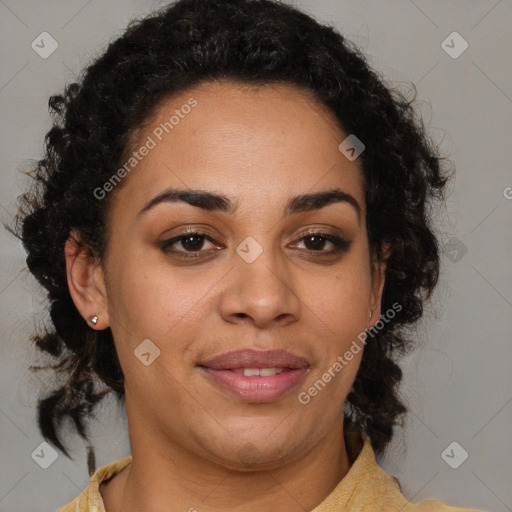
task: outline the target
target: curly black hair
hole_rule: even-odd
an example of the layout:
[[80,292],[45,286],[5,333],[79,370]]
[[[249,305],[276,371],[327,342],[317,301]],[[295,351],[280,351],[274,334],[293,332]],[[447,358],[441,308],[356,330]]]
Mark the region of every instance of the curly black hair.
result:
[[42,435],[70,458],[59,436],[65,419],[71,419],[81,438],[88,439],[87,420],[102,397],[111,392],[122,400],[124,396],[124,379],[110,328],[100,331],[91,329],[76,308],[68,290],[64,246],[74,228],[81,234],[81,242],[101,259],[109,238],[107,226],[110,201],[122,184],[104,200],[95,199],[94,191],[116,173],[130,148],[132,136],[169,96],[208,81],[223,80],[250,85],[281,83],[295,85],[309,92],[332,112],[346,134],[355,134],[366,146],[359,159],[365,178],[366,224],[371,255],[381,258],[384,244],[390,244],[381,308],[384,312],[398,303],[402,306],[392,319],[384,324],[365,347],[359,371],[345,403],[345,431],[367,433],[377,455],[383,454],[401,417],[408,411],[397,392],[403,374],[396,361],[414,346],[406,328],[422,317],[425,300],[429,298],[439,278],[439,246],[430,215],[433,201],[443,199],[449,176],[444,161],[413,106],[414,100],[388,85],[372,70],[360,50],[332,27],[323,25],[292,6],[274,0],[180,0],[146,17],[131,23],[122,36],[110,43],[104,53],[85,69],[80,78],[48,101],[54,124],[45,137],[45,154],[32,171],[36,186],[19,198],[20,204],[12,232],[20,238],[27,252],[27,267],[47,291],[52,326],[32,336],[38,348],[52,358],[49,366],[61,379],[56,390],[38,400],[38,424]]

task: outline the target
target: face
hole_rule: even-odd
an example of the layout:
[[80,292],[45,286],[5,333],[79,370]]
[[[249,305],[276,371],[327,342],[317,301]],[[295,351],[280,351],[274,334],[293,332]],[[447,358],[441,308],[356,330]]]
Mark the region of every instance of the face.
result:
[[[361,350],[314,393],[307,392],[336,363],[363,331],[378,319],[384,267],[376,267],[372,277],[365,221],[364,181],[359,161],[349,161],[337,148],[346,136],[327,109],[292,85],[269,85],[253,88],[227,83],[203,84],[167,101],[134,140],[132,149],[141,157],[111,198],[109,221],[110,235],[107,252],[96,280],[105,279],[96,301],[104,301],[99,327],[111,326],[125,378],[126,402],[132,444],[160,443],[230,468],[241,468],[247,445],[257,454],[258,463],[270,466],[292,461],[343,428],[343,405],[359,368]],[[248,369],[277,368],[257,372]]]

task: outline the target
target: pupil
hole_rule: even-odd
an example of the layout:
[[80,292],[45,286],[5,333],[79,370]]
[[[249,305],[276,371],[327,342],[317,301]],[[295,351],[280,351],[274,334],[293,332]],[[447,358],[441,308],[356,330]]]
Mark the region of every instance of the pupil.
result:
[[[201,237],[197,235],[191,235],[189,236],[183,240],[183,244],[186,249],[190,249],[194,250],[195,249],[201,248],[202,244],[202,237]],[[190,241],[192,240],[196,239],[196,243]]]
[[[317,249],[322,246],[325,242],[322,237],[313,235],[314,236],[309,236],[306,240],[306,246],[308,242],[312,247]],[[317,241],[317,243],[314,242],[315,238]]]

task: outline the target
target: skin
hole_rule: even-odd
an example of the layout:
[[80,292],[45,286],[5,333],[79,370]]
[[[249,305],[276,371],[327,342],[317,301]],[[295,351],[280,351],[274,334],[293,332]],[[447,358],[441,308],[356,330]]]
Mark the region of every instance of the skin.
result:
[[[372,275],[365,221],[364,182],[359,160],[349,161],[337,148],[346,135],[326,108],[301,89],[286,84],[245,87],[225,81],[198,86],[167,100],[134,138],[134,149],[141,146],[154,129],[192,96],[199,104],[150,151],[114,192],[109,212],[110,239],[104,260],[99,260],[70,238],[65,247],[70,294],[84,318],[99,316],[95,329],[111,328],[124,374],[132,463],[100,488],[108,512],[200,510],[215,511],[310,510],[323,501],[351,468],[343,436],[343,405],[360,366],[362,350],[305,406],[298,401],[298,394],[312,386],[361,333],[379,320],[385,263],[375,261]],[[282,348],[309,359],[309,372],[297,388],[273,403],[247,403],[214,386],[196,367],[200,361],[241,348],[269,349]],[[201,189],[230,197],[238,208],[232,213],[207,211],[182,202],[162,202],[137,218],[137,214],[150,200],[168,188]],[[347,201],[281,219],[284,206],[292,196],[338,188],[353,196],[361,208],[361,217]],[[182,233],[188,225],[214,238],[200,246],[203,256],[188,260],[181,256],[191,247],[178,242],[172,247],[176,253],[164,253],[160,243]],[[350,240],[350,249],[334,256],[322,255],[335,247],[327,240],[312,247],[302,238],[312,228]],[[250,265],[235,250],[248,235],[256,239],[264,252]],[[147,367],[134,355],[134,349],[147,338],[160,349],[160,356]],[[258,459],[252,463],[240,459],[240,452],[249,442]]]

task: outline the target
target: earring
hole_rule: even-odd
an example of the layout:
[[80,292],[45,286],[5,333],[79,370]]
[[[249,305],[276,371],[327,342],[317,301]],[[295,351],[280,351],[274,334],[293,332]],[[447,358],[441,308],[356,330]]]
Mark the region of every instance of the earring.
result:
[[[369,313],[369,319],[371,318],[373,311],[374,310],[370,310]],[[364,330],[367,331],[373,327],[370,327],[372,326],[368,327]]]
[[96,325],[98,321],[98,317],[96,316],[94,316],[90,318],[91,323],[94,325]]

